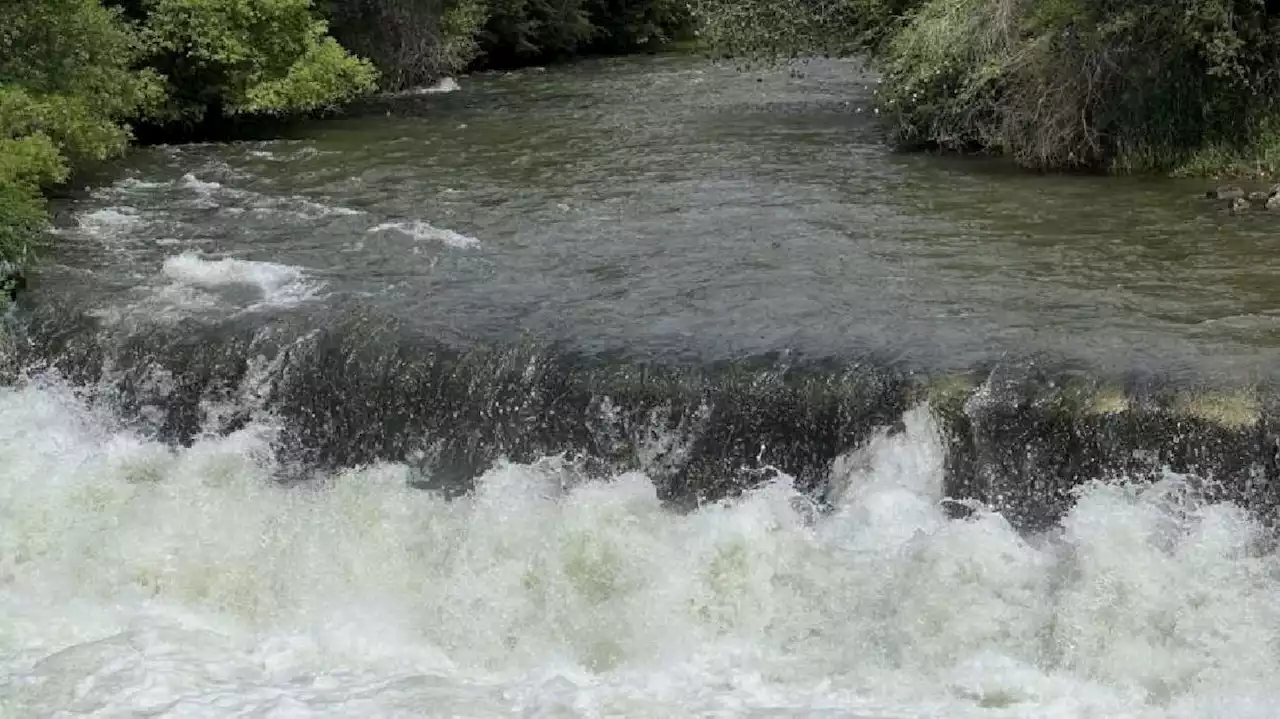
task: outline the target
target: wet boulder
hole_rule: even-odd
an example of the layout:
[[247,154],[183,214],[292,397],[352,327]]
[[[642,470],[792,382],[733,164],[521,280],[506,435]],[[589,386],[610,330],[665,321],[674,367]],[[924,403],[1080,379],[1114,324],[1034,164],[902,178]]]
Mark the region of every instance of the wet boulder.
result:
[[1184,475],[1189,495],[1203,502],[1232,502],[1246,508],[1270,525],[1280,516],[1280,483],[1276,483],[1280,442],[1273,413],[1280,406],[1272,395],[1250,388],[1188,388],[1145,381],[1110,384],[1085,376],[1036,375],[1017,366],[999,369],[975,386],[929,396],[947,448],[945,494],[957,504],[950,509],[963,517],[975,503],[998,510],[1009,522],[1023,531],[1040,532],[1055,526],[1071,509],[1083,484],[1100,480],[1143,486],[1167,477],[1169,472]]

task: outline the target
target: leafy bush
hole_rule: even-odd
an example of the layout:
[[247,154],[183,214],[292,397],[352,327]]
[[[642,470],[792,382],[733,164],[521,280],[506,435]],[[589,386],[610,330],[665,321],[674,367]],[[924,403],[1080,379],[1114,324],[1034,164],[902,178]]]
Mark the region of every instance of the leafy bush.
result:
[[68,179],[72,168],[122,154],[132,136],[128,122],[138,118],[195,121],[211,110],[220,113],[298,113],[340,102],[373,87],[375,72],[370,64],[352,57],[325,33],[325,25],[313,13],[309,0],[121,0],[108,7],[98,0],[9,0],[0,29],[0,262],[24,262],[48,219],[40,191]]
[[99,161],[116,156],[124,150],[130,134],[118,121],[155,102],[160,88],[153,74],[133,71],[139,52],[137,37],[117,10],[105,8],[96,0],[18,0],[7,5],[4,24],[0,24],[0,262],[25,262],[30,254],[30,247],[49,222],[40,189],[67,180],[72,162]]
[[18,85],[35,96],[58,96],[81,99],[98,117],[119,118],[131,116],[141,109],[159,102],[161,88],[154,73],[135,71],[141,52],[138,35],[117,9],[105,7],[97,0],[11,0],[5,4],[4,22],[0,24],[0,85]]
[[910,11],[922,3],[918,0],[831,0],[821,3],[803,0],[696,0],[692,6],[695,21],[705,46],[716,54],[750,62],[768,62],[781,58],[818,54],[843,55],[873,51],[900,29]]
[[686,0],[321,0],[320,7],[332,23],[333,32],[343,45],[371,59],[381,72],[383,89],[396,90],[425,84],[472,67],[515,67],[596,52],[620,53],[675,39],[690,26],[692,17]]
[[339,104],[374,88],[377,73],[369,62],[352,56],[327,35],[327,25],[314,14],[310,0],[146,0],[143,36],[149,63],[166,78],[168,100],[162,119],[199,121],[210,111],[227,115],[297,113]]
[[30,260],[32,240],[47,228],[48,220],[45,202],[38,189],[19,183],[6,183],[0,180],[0,264],[9,263],[20,266]]

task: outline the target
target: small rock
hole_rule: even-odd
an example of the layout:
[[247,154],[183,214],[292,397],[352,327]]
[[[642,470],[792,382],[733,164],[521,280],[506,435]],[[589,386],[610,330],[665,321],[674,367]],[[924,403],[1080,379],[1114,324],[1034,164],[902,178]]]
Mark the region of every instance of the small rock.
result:
[[21,268],[6,262],[0,262],[0,295],[4,295],[11,302],[15,301],[19,293],[27,288],[27,281],[25,273]]
[[1230,200],[1228,207],[1232,212],[1240,212],[1249,210],[1251,207],[1250,201],[1243,197],[1237,197]]
[[1276,211],[1280,211],[1280,194],[1276,194],[1269,197],[1266,201],[1265,206],[1267,210]]
[[1241,188],[1237,186],[1219,186],[1219,187],[1206,193],[1206,197],[1211,199],[1226,200],[1231,200],[1242,199],[1246,197],[1245,191]]

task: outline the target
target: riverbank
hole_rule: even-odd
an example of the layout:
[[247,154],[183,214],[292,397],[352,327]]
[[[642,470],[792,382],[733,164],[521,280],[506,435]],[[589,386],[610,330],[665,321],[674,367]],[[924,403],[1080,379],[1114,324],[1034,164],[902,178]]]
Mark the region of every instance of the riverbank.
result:
[[[104,3],[99,0],[19,1],[0,37],[0,246],[0,262],[19,268],[31,262],[48,222],[45,191],[67,182],[78,168],[120,157],[132,141],[171,142],[211,140],[256,133],[320,111],[331,110],[380,88],[397,92],[472,67],[509,67],[565,59],[582,53],[631,51],[659,45],[680,35],[690,22],[686,6],[664,0],[649,0],[620,6],[587,0],[552,6],[542,2],[419,4],[388,0],[371,5],[333,0],[314,5],[308,0],[238,3],[216,0]],[[6,291],[20,284],[20,274],[9,272],[0,281]]]
[[21,0],[10,8],[0,38],[0,231],[0,261],[20,267],[33,260],[35,246],[48,224],[45,191],[67,182],[78,168],[120,157],[134,137],[133,126],[140,123],[177,128],[200,128],[213,118],[299,114],[334,106],[374,89],[376,72],[368,62],[350,55],[330,37],[306,0],[254,3],[156,1],[105,5],[98,0]]
[[1052,171],[1082,169],[1116,174],[1157,173],[1185,176],[1273,176],[1280,168],[1280,78],[1272,71],[1280,59],[1280,19],[1268,4],[1201,0],[1177,7],[1151,0],[1100,9],[1081,1],[1011,3],[1004,0],[847,0],[815,6],[800,2],[725,2],[705,0],[700,6],[708,22],[707,40],[725,53],[764,58],[819,52],[870,53],[882,75],[877,104],[892,142],[901,148],[1001,154],[1027,169]]

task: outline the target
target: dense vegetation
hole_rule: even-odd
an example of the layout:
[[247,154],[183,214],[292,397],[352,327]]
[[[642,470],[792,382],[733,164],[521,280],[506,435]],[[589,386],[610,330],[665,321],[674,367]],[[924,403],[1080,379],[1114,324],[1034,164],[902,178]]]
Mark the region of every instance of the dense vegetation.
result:
[[110,4],[94,0],[11,0],[0,28],[0,261],[21,264],[28,259],[31,241],[48,222],[41,191],[66,180],[74,168],[116,157],[126,149],[133,122],[197,123],[209,115],[297,113],[339,103],[372,88],[377,74],[371,65],[348,54],[330,37],[306,0],[136,0]]
[[476,67],[507,68],[557,60],[586,53],[621,53],[672,40],[690,26],[688,3],[680,0],[321,0],[320,7],[331,22],[334,35],[349,49],[372,60],[382,72],[384,89],[394,90],[423,85],[443,76]]
[[27,262],[32,241],[48,223],[43,191],[67,180],[74,169],[121,155],[138,126],[163,127],[168,138],[228,118],[294,115],[341,104],[378,86],[393,90],[425,83],[475,65],[506,66],[551,60],[586,52],[621,52],[669,39],[689,23],[688,6],[675,0],[57,0],[8,0],[0,30],[0,284],[7,266]]
[[867,0],[703,0],[698,7],[707,23],[707,40],[723,53],[756,57],[824,52],[869,52],[883,76],[877,102],[893,140],[903,147],[997,151],[1030,168],[1269,174],[1280,170],[1280,0]]

